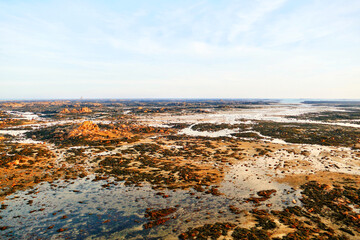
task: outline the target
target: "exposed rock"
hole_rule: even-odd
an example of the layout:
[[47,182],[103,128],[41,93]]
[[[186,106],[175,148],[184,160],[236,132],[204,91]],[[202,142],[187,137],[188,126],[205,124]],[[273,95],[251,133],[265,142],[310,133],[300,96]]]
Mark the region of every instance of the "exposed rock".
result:
[[83,135],[88,135],[92,133],[98,132],[100,130],[98,126],[94,123],[91,121],[85,121],[76,129],[75,129],[69,133],[69,137],[71,137]]
[[85,121],[79,126],[78,130],[82,130],[83,132],[83,130],[94,131],[99,131],[99,127],[96,125],[98,124],[96,124],[91,121]]
[[61,111],[60,112],[60,113],[65,114],[70,113],[69,109],[65,108]]
[[17,108],[25,106],[25,104],[23,103],[12,102],[8,102],[6,103],[2,103],[3,106],[8,107]]
[[257,192],[257,195],[261,197],[251,197],[245,200],[248,202],[251,201],[249,202],[257,203],[268,200],[274,192],[275,194],[276,192],[276,190],[275,189],[272,189],[268,190],[264,190]]
[[81,113],[90,113],[93,111],[87,107],[83,107],[85,108],[80,108],[82,109],[78,112]]
[[84,107],[79,110],[75,109],[75,108],[70,110],[67,108],[65,108],[61,111],[59,112],[63,114],[76,113],[91,113],[92,111],[91,109],[87,107]]
[[257,195],[262,196],[260,197],[270,198],[270,195],[277,192],[276,191],[275,189],[271,189],[269,190],[264,190],[257,192]]

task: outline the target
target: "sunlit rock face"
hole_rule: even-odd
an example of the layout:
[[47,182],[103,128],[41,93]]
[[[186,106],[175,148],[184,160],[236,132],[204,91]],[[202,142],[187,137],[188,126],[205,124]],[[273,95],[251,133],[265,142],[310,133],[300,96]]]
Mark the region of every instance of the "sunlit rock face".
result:
[[65,108],[59,112],[62,114],[66,114],[75,113],[73,114],[80,113],[92,113],[92,110],[91,109],[87,107],[84,107],[80,109],[75,109],[75,108],[70,110],[67,108]]

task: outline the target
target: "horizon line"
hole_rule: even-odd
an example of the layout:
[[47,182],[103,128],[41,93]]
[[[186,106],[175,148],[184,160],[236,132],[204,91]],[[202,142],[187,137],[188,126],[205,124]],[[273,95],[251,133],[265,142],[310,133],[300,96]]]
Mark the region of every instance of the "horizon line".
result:
[[180,97],[143,97],[145,98],[139,97],[132,98],[35,98],[13,99],[0,99],[0,102],[21,101],[81,101],[104,100],[110,100],[114,101],[119,100],[264,100],[268,101],[281,100],[301,100],[322,101],[360,101],[360,98],[255,98],[232,98],[210,97],[199,97],[201,98],[193,97],[188,97],[184,98]]

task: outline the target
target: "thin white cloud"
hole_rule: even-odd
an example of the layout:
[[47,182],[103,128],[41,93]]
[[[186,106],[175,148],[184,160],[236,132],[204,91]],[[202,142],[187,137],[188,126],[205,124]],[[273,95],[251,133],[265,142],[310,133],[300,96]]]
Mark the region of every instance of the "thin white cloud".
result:
[[268,14],[281,7],[287,0],[276,0],[272,1],[263,0],[259,1],[253,1],[256,5],[251,9],[247,9],[237,12],[235,20],[234,18],[234,23],[228,35],[228,41],[233,42],[241,33],[253,30],[252,29],[254,24],[261,20]]
[[[165,93],[179,94],[187,92],[185,98],[194,95],[201,97],[221,96],[228,97],[265,97],[308,96],[321,92],[323,98],[332,91],[322,93],[323,81],[328,81],[333,88],[347,86],[359,89],[359,84],[354,82],[359,79],[360,59],[360,32],[358,26],[360,19],[360,2],[355,0],[333,1],[296,2],[296,7],[289,6],[295,2],[282,0],[230,1],[225,2],[205,1],[191,1],[165,2],[157,6],[138,7],[128,1],[132,8],[127,9],[125,2],[121,5],[100,2],[68,2],[71,6],[57,2],[38,3],[37,7],[24,3],[17,8],[17,4],[0,3],[0,83],[6,82],[0,90],[0,94],[8,96],[12,85],[23,84],[27,81],[29,86],[34,84],[34,94],[39,94],[42,84],[47,88],[53,83],[73,84],[79,87],[86,82],[96,90],[102,85],[107,86],[111,85],[115,95],[116,89],[125,89],[122,93],[137,96],[167,97],[161,88],[174,88]],[[347,97],[358,97],[353,89],[349,89]],[[313,85],[310,92],[301,83]],[[59,92],[65,92],[66,88],[59,87]],[[331,96],[341,96],[345,91]],[[286,92],[281,91],[283,85]],[[266,86],[260,89],[256,86]]]
[[357,30],[358,23],[354,19],[360,20],[359,14],[356,18],[356,12],[360,13],[360,5],[358,1],[316,1],[314,4],[301,6],[293,11],[281,14],[282,16],[269,24],[267,28],[265,28],[264,35],[266,40],[265,44],[269,46],[279,46],[294,43],[298,43],[302,42],[307,43],[317,39],[326,38],[330,39],[338,36],[348,31],[357,31],[357,35],[359,36],[359,31]]

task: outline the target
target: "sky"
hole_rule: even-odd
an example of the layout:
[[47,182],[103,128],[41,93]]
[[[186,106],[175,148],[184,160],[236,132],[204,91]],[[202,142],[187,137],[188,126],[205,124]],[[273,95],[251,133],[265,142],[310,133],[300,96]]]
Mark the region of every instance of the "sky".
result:
[[111,98],[293,98],[360,99],[360,0],[170,0],[106,0],[62,0],[34,1],[0,0],[0,99],[46,99]]

